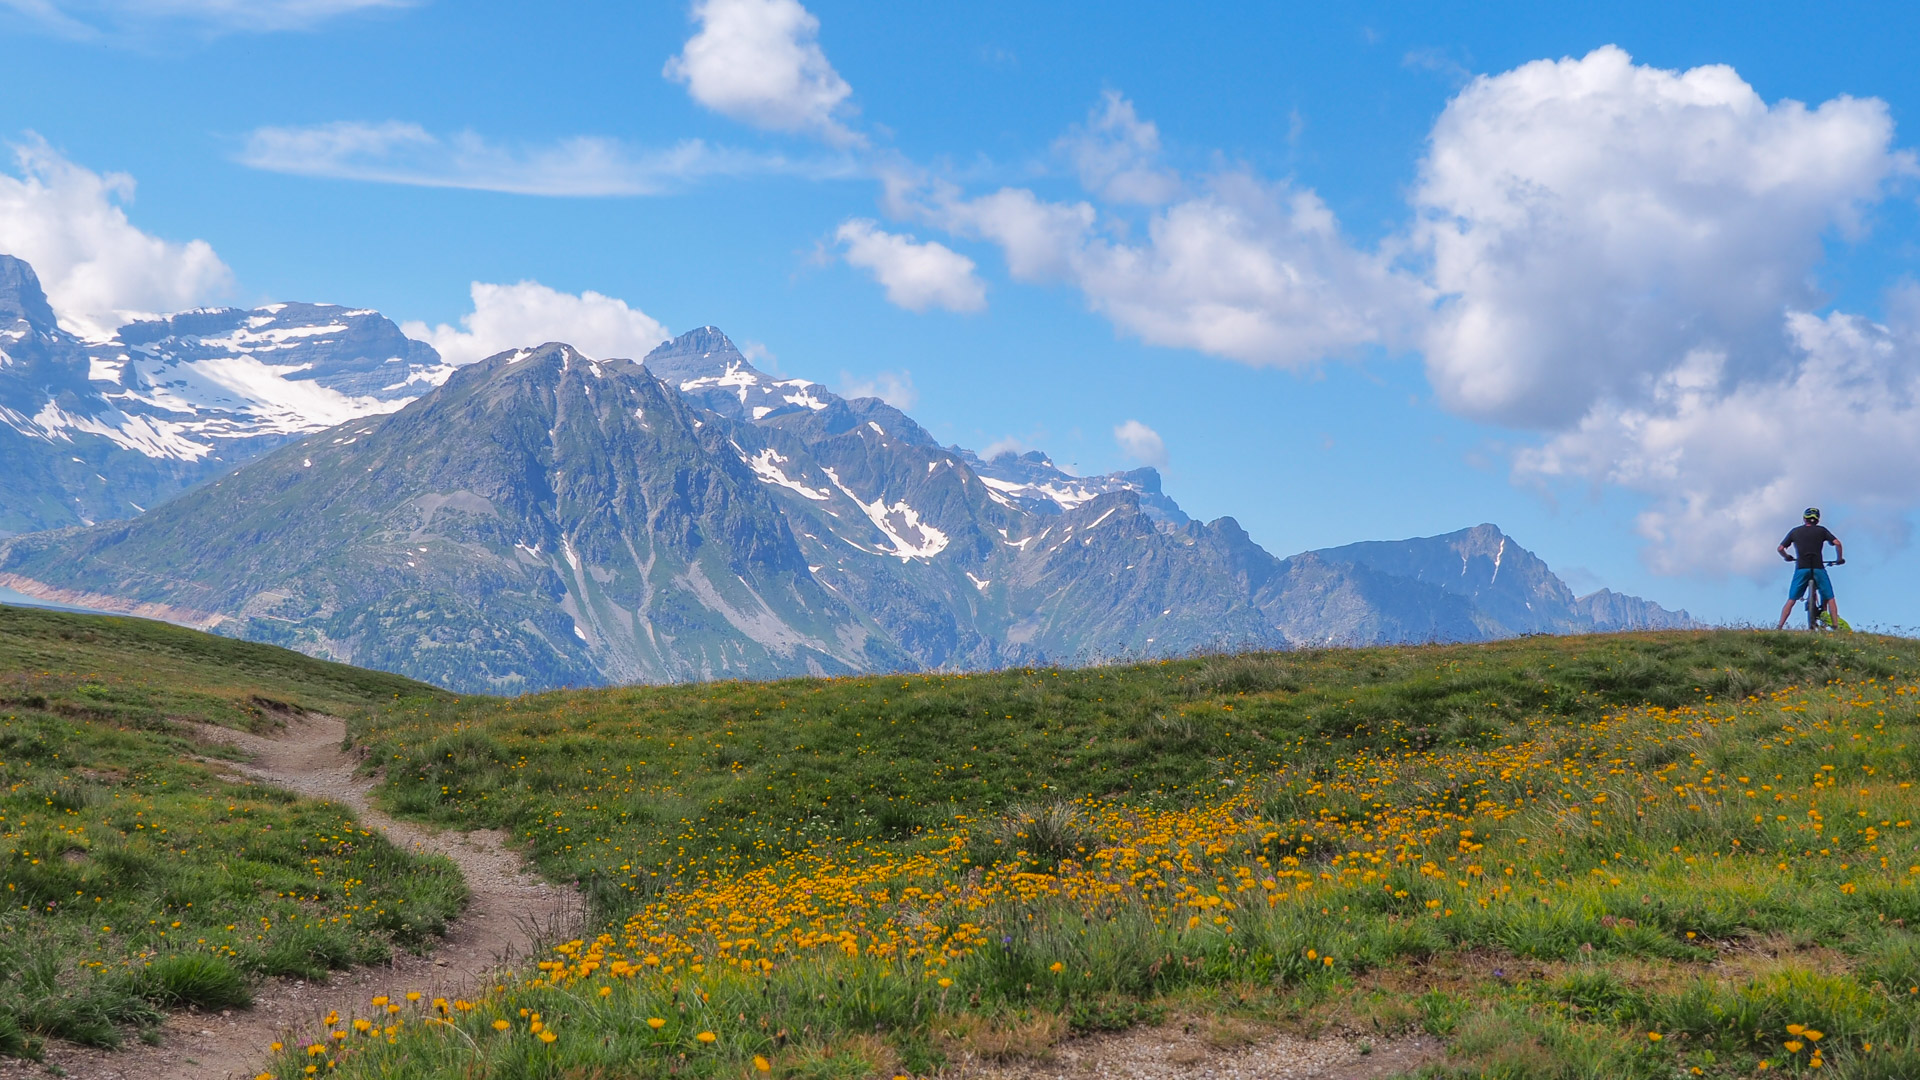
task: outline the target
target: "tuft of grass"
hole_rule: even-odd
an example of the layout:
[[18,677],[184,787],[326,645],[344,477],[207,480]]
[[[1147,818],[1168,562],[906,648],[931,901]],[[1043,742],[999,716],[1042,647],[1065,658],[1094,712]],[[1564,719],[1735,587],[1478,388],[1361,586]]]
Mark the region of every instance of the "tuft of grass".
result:
[[1038,803],[1022,803],[1011,806],[1004,814],[980,823],[972,835],[969,857],[978,864],[989,865],[1023,857],[1040,868],[1051,870],[1066,860],[1081,858],[1100,845],[1100,836],[1083,820],[1075,805],[1059,800]]
[[183,952],[160,956],[149,962],[141,980],[142,996],[164,1007],[197,1007],[213,1009],[250,1006],[252,998],[242,972],[226,958],[205,953]]

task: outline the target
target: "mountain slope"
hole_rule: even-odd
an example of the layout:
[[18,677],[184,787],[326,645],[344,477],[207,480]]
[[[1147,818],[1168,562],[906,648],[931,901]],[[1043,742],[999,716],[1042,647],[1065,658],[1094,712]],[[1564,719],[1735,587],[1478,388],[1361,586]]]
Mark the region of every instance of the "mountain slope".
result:
[[503,354],[458,372],[446,385],[396,416],[355,421],[281,450],[131,522],[5,542],[0,563],[8,571],[77,590],[207,612],[221,631],[271,641],[460,688],[513,690],[554,685],[852,671],[901,663],[840,600],[814,582],[783,518],[753,476],[676,396],[630,361],[591,362],[563,345]]

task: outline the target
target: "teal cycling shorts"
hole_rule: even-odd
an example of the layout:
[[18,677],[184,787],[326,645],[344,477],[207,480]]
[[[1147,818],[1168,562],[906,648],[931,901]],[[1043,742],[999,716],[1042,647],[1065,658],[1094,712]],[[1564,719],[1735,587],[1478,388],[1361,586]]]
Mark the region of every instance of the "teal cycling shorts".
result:
[[1816,583],[1822,597],[1830,599],[1835,597],[1827,570],[1823,568],[1796,568],[1790,585],[1789,594],[1790,600],[1799,600],[1805,592],[1809,581]]

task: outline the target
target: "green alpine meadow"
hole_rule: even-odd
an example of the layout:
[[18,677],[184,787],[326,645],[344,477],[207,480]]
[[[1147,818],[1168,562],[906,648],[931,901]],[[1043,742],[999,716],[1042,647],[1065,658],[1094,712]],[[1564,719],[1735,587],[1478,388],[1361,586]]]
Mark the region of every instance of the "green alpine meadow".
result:
[[1920,835],[1914,833],[1920,646],[1891,637],[1711,631],[1526,639],[1482,644],[1207,655],[1129,665],[563,691],[509,698],[449,694],[397,678],[140,620],[6,609],[7,1052],[34,1056],[52,1040],[129,1046],[169,1008],[239,1008],[273,982],[429,946],[465,896],[452,867],[394,851],[339,810],[221,775],[186,736],[200,723],[266,731],[301,710],[344,715],[379,804],[396,816],[451,829],[500,828],[542,876],[583,895],[582,915],[536,954],[460,994],[393,994],[274,1035],[260,1070],[275,1077],[914,1076],[1043,1060],[1074,1041],[1183,1024],[1228,1047],[1288,1035],[1380,1048],[1430,1046],[1408,1074],[1428,1077],[1909,1076],[1920,1064]]

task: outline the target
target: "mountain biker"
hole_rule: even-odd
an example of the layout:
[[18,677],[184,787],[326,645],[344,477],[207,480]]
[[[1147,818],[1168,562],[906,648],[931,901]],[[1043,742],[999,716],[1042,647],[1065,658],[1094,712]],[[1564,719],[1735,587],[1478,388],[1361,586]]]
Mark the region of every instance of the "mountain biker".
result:
[[[1777,629],[1783,629],[1795,603],[1804,595],[1810,582],[1817,585],[1821,596],[1825,597],[1827,611],[1837,625],[1839,618],[1837,604],[1823,560],[1824,544],[1831,542],[1836,549],[1836,565],[1844,563],[1844,550],[1840,540],[1820,523],[1821,511],[1816,507],[1808,507],[1803,513],[1803,524],[1789,531],[1776,549],[1784,560],[1795,563],[1795,570],[1789,590],[1789,598],[1783,607]],[[1795,550],[1795,555],[1789,555],[1786,550],[1791,545]]]

